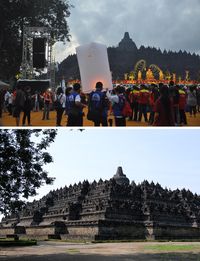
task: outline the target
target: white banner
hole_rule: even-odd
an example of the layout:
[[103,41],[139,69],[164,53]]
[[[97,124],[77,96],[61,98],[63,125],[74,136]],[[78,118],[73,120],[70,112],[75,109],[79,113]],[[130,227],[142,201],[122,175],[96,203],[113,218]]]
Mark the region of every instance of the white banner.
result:
[[81,81],[82,89],[84,93],[89,93],[96,88],[95,87],[95,86],[97,82],[102,82],[103,84],[104,89],[108,89],[110,90],[113,88],[112,81],[111,73],[109,65],[107,50],[107,47],[104,45],[96,43],[92,43],[90,44],[89,44],[77,47],[76,49],[78,61],[81,77]]

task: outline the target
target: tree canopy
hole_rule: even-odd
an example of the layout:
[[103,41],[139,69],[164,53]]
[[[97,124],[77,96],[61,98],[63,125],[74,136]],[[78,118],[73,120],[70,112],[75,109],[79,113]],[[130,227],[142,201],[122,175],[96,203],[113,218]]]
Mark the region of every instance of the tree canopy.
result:
[[14,130],[2,129],[0,132],[0,213],[6,214],[20,210],[23,205],[23,201],[30,196],[36,196],[36,190],[44,184],[52,184],[54,179],[55,178],[48,177],[48,173],[44,170],[44,166],[52,162],[53,160],[51,156],[46,150],[55,139],[57,132],[56,130],[39,130],[35,129],[21,130],[12,129]]
[[62,41],[64,42],[69,41],[69,29],[66,18],[70,17],[70,8],[72,7],[67,0],[1,0],[0,3],[0,79],[8,80],[19,71],[22,59],[23,31],[24,26],[39,27],[47,27],[53,30],[53,36],[56,41]]

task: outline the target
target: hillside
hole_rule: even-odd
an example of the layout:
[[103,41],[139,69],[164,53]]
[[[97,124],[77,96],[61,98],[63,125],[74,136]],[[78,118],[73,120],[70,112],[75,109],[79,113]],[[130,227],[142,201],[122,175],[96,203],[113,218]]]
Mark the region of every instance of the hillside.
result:
[[[127,31],[124,36],[124,37],[116,47],[108,47],[108,54],[110,66],[113,78],[113,80],[124,79],[124,74],[129,73],[134,70],[135,66],[139,60],[145,60],[147,69],[149,65],[154,64],[158,66],[162,70],[165,75],[168,71],[171,75],[176,72],[177,77],[181,77],[183,80],[186,76],[186,71],[189,71],[189,76],[191,80],[199,80],[200,76],[200,56],[194,53],[192,54],[185,51],[181,51],[177,52],[169,51],[164,50],[163,52],[159,49],[152,47],[147,47],[141,46],[138,48],[134,42],[130,37]],[[72,79],[80,79],[80,75],[78,65],[76,54],[68,56],[65,60],[63,60],[59,66],[58,77],[60,79],[64,78],[68,81]]]

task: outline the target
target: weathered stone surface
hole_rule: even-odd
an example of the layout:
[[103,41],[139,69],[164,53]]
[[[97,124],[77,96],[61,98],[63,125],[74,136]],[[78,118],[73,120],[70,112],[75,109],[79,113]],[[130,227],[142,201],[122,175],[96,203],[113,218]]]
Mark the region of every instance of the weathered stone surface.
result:
[[47,195],[38,201],[28,203],[22,211],[16,215],[13,214],[3,219],[0,225],[0,235],[19,234],[25,235],[30,238],[66,238],[70,239],[78,238],[101,239],[179,239],[200,238],[200,196],[192,193],[184,189],[172,191],[167,189],[163,189],[159,184],[150,183],[145,181],[137,185],[133,182],[130,183],[120,166],[112,179],[95,181],[91,184],[87,181],[52,191]]

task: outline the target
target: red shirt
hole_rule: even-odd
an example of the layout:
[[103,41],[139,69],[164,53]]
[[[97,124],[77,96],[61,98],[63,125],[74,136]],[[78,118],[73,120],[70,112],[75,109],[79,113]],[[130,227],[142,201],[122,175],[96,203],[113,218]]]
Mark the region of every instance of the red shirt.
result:
[[139,93],[141,93],[137,90],[134,90],[130,93],[129,98],[131,103],[138,102],[139,97]]
[[141,90],[139,96],[139,102],[138,100],[139,104],[149,104],[149,100],[150,94],[148,90]]

